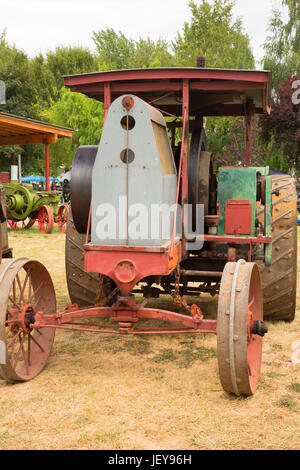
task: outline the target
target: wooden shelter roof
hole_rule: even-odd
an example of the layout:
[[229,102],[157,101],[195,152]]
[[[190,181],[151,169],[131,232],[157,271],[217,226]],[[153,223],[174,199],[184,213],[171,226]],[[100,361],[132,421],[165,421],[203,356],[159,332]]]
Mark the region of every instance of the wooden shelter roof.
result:
[[72,136],[74,131],[71,129],[28,118],[26,118],[3,112],[0,112],[0,145],[8,145],[41,144],[55,143],[60,138],[72,138]]

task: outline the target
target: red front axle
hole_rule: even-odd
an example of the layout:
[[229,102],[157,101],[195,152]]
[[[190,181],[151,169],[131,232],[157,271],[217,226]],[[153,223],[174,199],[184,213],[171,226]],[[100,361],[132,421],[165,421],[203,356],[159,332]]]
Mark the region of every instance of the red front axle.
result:
[[[78,305],[68,306],[62,311],[54,315],[47,315],[42,312],[35,313],[35,321],[31,326],[31,328],[51,327],[74,330],[104,333],[140,335],[141,334],[206,333],[211,333],[216,334],[217,328],[217,324],[216,320],[204,320],[200,308],[196,306],[192,306],[190,310],[191,316],[163,310],[150,308],[145,308],[145,303],[136,304],[134,296],[119,297],[116,303],[111,307],[100,307],[96,306],[80,309],[79,310]],[[180,325],[180,328],[147,328],[139,329],[134,327],[141,318],[146,319],[155,319],[167,322],[172,322]],[[79,321],[90,319],[97,317],[110,317],[111,321],[118,324],[118,328],[111,328],[109,324],[89,323],[82,323]]]

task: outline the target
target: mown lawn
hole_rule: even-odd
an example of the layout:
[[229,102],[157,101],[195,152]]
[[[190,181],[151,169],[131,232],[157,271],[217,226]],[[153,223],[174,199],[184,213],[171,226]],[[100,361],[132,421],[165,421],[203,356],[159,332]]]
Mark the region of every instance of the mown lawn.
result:
[[[0,449],[298,449],[300,444],[300,365],[292,363],[292,344],[300,338],[300,312],[293,324],[269,324],[269,333],[264,342],[262,375],[257,395],[248,399],[229,397],[222,391],[218,376],[216,353],[216,338],[212,336],[132,337],[126,338],[83,333],[58,331],[50,359],[44,371],[31,382],[12,384],[0,381]],[[46,265],[53,279],[60,308],[69,302],[64,271],[64,235],[56,231],[50,235],[41,235],[35,227],[28,231],[10,232],[10,243],[14,250],[14,256],[26,256],[38,259]],[[214,310],[216,299],[210,302],[210,310]],[[207,307],[207,296],[203,301]]]

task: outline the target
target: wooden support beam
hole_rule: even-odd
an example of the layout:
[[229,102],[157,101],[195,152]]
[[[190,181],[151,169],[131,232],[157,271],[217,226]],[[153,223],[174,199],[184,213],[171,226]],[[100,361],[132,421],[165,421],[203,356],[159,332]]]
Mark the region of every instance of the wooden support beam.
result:
[[23,135],[0,136],[0,145],[18,145],[35,144],[46,143],[44,142],[52,143],[56,143],[58,139],[58,135],[56,134],[48,135],[40,134],[36,134],[34,135]]

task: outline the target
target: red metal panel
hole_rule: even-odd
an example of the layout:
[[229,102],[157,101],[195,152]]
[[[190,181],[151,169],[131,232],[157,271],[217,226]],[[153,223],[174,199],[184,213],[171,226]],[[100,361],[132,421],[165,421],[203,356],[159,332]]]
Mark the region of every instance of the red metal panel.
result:
[[9,172],[0,172],[0,183],[9,183],[10,177]]
[[251,205],[249,201],[231,200],[225,206],[225,234],[231,234],[246,235],[251,234]]
[[95,272],[103,274],[113,279],[120,289],[123,295],[129,294],[137,283],[142,279],[151,275],[167,275],[171,273],[182,259],[182,243],[177,243],[173,248],[166,251],[161,252],[146,250],[148,247],[142,251],[135,249],[137,247],[116,247],[116,250],[108,249],[104,246],[84,245],[85,254],[84,255],[84,267],[86,272]]
[[[179,91],[182,89],[182,85],[180,81],[175,82],[171,82],[167,79],[154,82],[130,82],[132,83],[124,82],[119,83],[117,82],[112,82],[111,87],[112,93],[136,93],[141,92],[164,91]],[[238,91],[247,89],[264,89],[264,84],[262,83],[237,81],[213,80],[215,81],[202,81],[192,82],[190,86],[191,90],[204,91]],[[104,91],[103,83],[92,83],[84,85],[84,91],[91,93],[103,93]],[[72,85],[72,90],[81,92],[82,86],[80,85]]]
[[103,83],[109,81],[134,80],[150,80],[173,79],[197,79],[201,80],[206,79],[213,79],[234,80],[250,82],[266,83],[270,82],[270,72],[260,71],[234,70],[187,68],[157,68],[153,69],[145,69],[125,70],[101,72],[66,76],[63,77],[64,85],[68,86],[77,85],[81,85],[91,83]]

